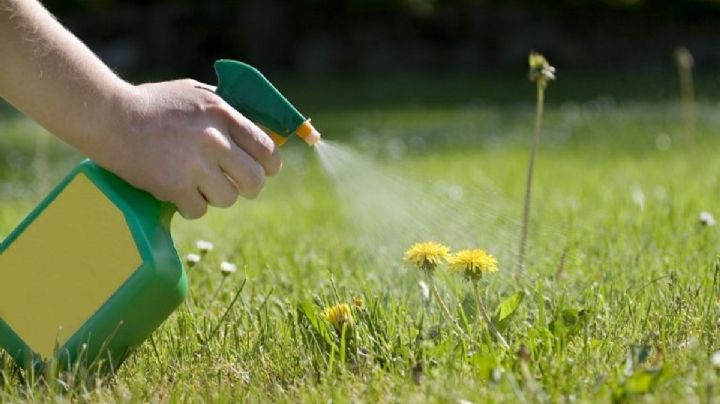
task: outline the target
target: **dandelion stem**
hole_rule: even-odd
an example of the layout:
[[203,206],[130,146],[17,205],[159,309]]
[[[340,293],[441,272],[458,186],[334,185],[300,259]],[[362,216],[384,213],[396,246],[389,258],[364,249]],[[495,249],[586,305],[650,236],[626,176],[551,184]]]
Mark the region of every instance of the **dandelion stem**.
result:
[[527,237],[530,212],[532,187],[533,183],[534,169],[537,151],[539,147],[540,137],[540,131],[542,123],[544,96],[544,92],[545,88],[541,81],[537,81],[537,96],[536,113],[533,140],[527,173],[524,201],[523,216],[520,240],[518,250],[515,274],[522,272],[523,268]]
[[694,141],[695,121],[695,102],[693,78],[692,67],[693,69],[693,57],[687,48],[680,47],[675,50],[675,57],[678,71],[685,124],[686,138],[690,144]]
[[488,327],[490,331],[501,344],[503,348],[508,349],[509,347],[508,343],[496,328],[488,314],[484,304],[480,296],[479,287],[477,281],[473,281],[473,289],[477,307]]
[[696,122],[695,115],[695,109],[692,71],[689,69],[683,71],[682,78],[683,76],[683,100],[686,129],[686,135],[690,143],[694,140],[695,122]]
[[438,291],[434,280],[431,275],[427,276],[433,296],[437,301],[443,313],[448,321],[453,324],[456,330],[460,336],[464,338],[469,339],[468,335],[466,334],[452,316],[448,308],[442,299]]

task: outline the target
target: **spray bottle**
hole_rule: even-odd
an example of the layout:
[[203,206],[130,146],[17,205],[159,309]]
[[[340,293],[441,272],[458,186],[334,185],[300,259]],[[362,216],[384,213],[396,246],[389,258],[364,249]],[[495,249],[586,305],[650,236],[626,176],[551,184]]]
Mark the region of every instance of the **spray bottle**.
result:
[[[102,369],[116,369],[182,302],[187,292],[187,277],[170,232],[170,222],[176,211],[173,205],[157,200],[148,193],[136,188],[87,159],[70,172],[0,245],[0,347],[8,352],[21,367],[38,370],[49,361],[65,366],[75,363],[103,363]],[[248,118],[267,129],[274,142],[281,145],[295,133],[311,146],[320,140],[320,134],[258,70],[244,63],[220,59],[215,64],[218,81],[217,94]]]

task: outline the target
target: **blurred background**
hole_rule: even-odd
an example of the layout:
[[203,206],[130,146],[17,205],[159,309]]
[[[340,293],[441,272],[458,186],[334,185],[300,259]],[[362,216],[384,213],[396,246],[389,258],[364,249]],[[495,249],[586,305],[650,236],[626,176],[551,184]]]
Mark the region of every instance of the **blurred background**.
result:
[[212,81],[211,62],[219,57],[240,59],[261,67],[265,72],[291,72],[302,76],[417,73],[524,71],[528,49],[542,50],[560,70],[639,70],[653,72],[672,69],[671,52],[676,45],[684,45],[692,52],[699,66],[709,69],[720,66],[720,0],[345,0],[255,0],[233,1],[221,0],[131,1],[109,0],[50,0],[43,3],[65,24],[92,47],[106,62],[130,79],[159,79],[171,76],[190,76]]
[[[239,59],[257,67],[306,115],[310,117],[327,139],[345,142],[368,158],[384,160],[392,164],[441,155],[452,161],[484,161],[502,156],[498,167],[492,167],[486,176],[509,188],[504,191],[516,201],[532,128],[536,88],[527,78],[529,51],[541,51],[558,70],[558,79],[549,86],[542,151],[604,164],[627,154],[659,153],[660,157],[695,139],[714,151],[720,120],[720,0],[291,0],[174,0],[46,0],[45,6],[125,79],[137,82],[189,77],[215,84],[212,62],[219,58]],[[0,203],[20,205],[13,213],[0,213],[0,232],[14,225],[20,215],[83,157],[0,101]],[[673,53],[679,45],[687,48],[694,59],[693,121],[688,123]],[[283,150],[288,167],[284,175],[292,181],[316,161],[301,142],[290,142]],[[285,198],[282,187],[278,185],[277,197]],[[448,163],[436,175],[443,176]]]

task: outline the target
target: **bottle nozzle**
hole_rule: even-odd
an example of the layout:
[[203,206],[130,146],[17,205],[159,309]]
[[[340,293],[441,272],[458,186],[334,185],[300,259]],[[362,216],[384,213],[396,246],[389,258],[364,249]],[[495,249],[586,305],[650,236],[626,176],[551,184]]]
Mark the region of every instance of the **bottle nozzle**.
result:
[[296,131],[297,135],[305,141],[308,145],[313,146],[321,140],[321,134],[314,128],[310,122],[310,118],[302,123],[300,127]]

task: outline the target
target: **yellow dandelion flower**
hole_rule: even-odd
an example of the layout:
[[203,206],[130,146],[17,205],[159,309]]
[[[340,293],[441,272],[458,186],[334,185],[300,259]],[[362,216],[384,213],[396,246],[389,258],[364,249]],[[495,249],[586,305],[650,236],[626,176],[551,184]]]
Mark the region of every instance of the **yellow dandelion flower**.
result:
[[324,315],[326,319],[330,322],[337,331],[341,331],[344,324],[351,328],[354,324],[354,320],[352,316],[351,310],[349,304],[343,303],[326,308]]
[[497,261],[495,257],[481,249],[470,249],[466,250],[462,250],[448,258],[448,263],[451,270],[461,272],[470,280],[476,280],[480,279],[483,273],[490,272],[497,272],[498,270]]
[[424,270],[431,271],[439,264],[442,259],[446,258],[450,251],[449,247],[436,242],[423,242],[421,243],[417,243],[410,247],[405,253],[404,261],[412,263]]

